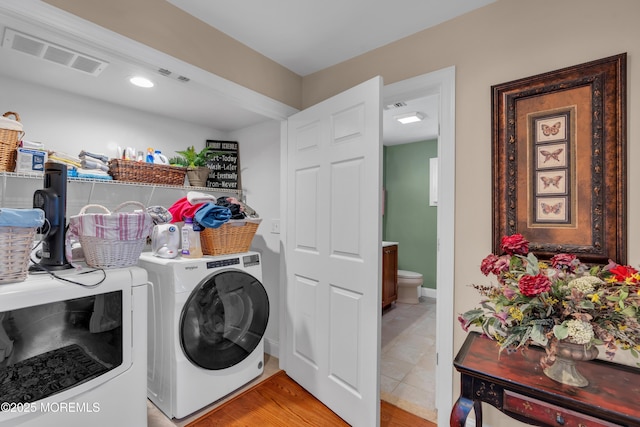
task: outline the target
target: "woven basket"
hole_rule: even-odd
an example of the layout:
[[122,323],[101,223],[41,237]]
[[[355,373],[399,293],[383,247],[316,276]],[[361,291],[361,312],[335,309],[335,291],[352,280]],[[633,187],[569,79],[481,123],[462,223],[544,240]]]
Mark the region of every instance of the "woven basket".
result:
[[108,269],[115,268],[121,268],[136,265],[146,243],[146,237],[143,239],[127,241],[107,240],[91,236],[80,236],[80,242],[84,253],[86,265],[96,268]]
[[[13,171],[15,168],[17,154],[16,150],[22,137],[25,132],[16,130],[4,128],[0,125],[0,171]],[[2,116],[7,118],[12,115],[15,117],[15,121],[20,122],[20,118],[17,112],[7,112]]]
[[[122,238],[107,238],[81,234],[77,237],[83,251],[86,264],[91,267],[105,269],[129,267],[137,264],[139,257],[145,246],[153,224],[150,216],[144,209],[144,205],[138,202],[131,201],[120,204],[111,212],[103,206],[95,204],[87,205],[81,209],[79,216],[84,215],[99,215],[106,216],[101,220],[95,223],[106,224],[103,228],[118,227],[125,221],[117,221],[118,225],[116,227],[116,220],[107,221],[108,215],[116,213],[126,206],[133,205],[144,210],[139,215],[149,216],[148,221],[137,221],[141,227],[148,227],[148,230],[142,230],[141,237],[136,239],[123,240]],[[98,208],[104,211],[104,213],[98,214],[89,214],[85,212],[90,208]]]
[[132,182],[184,186],[185,178],[187,168],[174,166],[133,161],[129,160],[111,159],[109,162],[109,173],[114,180]]
[[0,229],[0,260],[0,283],[20,282],[26,280],[28,273],[28,265],[33,243],[37,228],[27,227],[8,227],[2,226]]
[[261,220],[262,219],[244,219],[242,220],[231,220],[224,224],[218,228],[204,228],[200,233],[202,250],[204,255],[219,255],[246,252],[248,251]]

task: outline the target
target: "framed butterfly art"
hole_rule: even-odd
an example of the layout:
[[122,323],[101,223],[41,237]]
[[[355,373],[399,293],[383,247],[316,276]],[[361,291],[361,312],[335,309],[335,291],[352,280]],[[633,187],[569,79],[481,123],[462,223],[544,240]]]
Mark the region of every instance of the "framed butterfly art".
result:
[[505,83],[492,86],[492,164],[493,186],[493,250],[498,253],[502,236],[520,233],[530,242],[529,249],[541,259],[548,259],[559,253],[574,253],[586,262],[606,264],[610,259],[625,265],[627,256],[626,193],[626,52],[617,55]]

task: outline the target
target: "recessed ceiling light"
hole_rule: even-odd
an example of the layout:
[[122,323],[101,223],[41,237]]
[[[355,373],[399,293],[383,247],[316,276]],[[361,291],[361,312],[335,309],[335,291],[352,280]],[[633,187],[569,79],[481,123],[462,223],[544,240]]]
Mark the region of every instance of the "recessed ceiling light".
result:
[[417,112],[410,112],[412,113],[408,113],[394,116],[394,120],[395,119],[401,123],[404,124],[412,123],[417,122],[422,120],[426,117],[423,113]]
[[146,88],[150,88],[154,86],[154,83],[150,80],[144,77],[138,76],[134,76],[129,79],[130,83],[131,83],[136,86]]

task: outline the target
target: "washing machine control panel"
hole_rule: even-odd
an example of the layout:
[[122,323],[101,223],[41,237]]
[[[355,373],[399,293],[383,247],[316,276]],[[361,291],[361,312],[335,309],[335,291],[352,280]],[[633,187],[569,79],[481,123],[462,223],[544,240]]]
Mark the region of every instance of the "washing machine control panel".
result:
[[228,258],[230,259],[219,260],[207,262],[207,269],[225,267],[227,266],[238,265],[240,262],[239,258]]
[[243,263],[245,267],[254,266],[254,265],[258,265],[260,264],[259,255],[257,254],[251,254],[253,255],[249,255],[243,256]]

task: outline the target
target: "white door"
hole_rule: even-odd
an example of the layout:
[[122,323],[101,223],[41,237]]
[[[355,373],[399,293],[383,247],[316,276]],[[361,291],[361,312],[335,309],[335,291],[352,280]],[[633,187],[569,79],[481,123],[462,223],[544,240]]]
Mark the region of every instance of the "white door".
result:
[[290,117],[287,124],[286,197],[285,266],[286,272],[284,366],[286,373],[351,425],[371,427],[380,425],[379,370],[381,295],[381,97],[382,78],[377,77],[370,80]]

